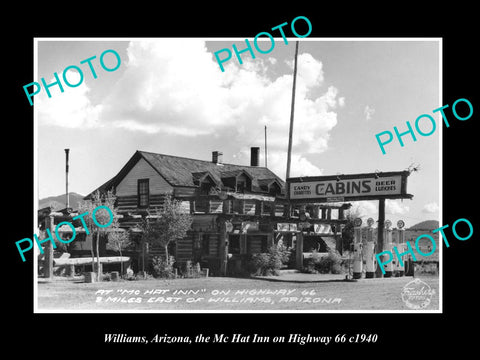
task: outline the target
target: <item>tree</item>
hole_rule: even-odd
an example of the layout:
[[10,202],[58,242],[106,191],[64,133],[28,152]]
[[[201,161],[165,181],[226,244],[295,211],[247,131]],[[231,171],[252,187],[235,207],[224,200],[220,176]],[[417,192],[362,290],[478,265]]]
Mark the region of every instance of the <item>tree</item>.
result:
[[113,215],[114,220],[117,216],[117,211],[114,207],[116,197],[111,190],[102,195],[98,190],[92,194],[92,198],[90,200],[82,201],[79,205],[79,212],[82,213],[86,212],[89,214],[83,218],[90,232],[92,239],[91,256],[92,254],[92,270],[94,269],[95,257],[93,240],[95,237],[96,241],[95,248],[97,264],[97,281],[101,281],[100,267],[99,244],[101,235],[106,234],[108,227],[101,227],[96,224],[104,225],[110,222],[111,218],[111,214],[106,209],[102,208],[95,211],[95,217],[93,213],[96,208],[100,206],[104,206],[108,207]]
[[[129,233],[119,227],[119,222],[117,217],[115,217],[112,224],[109,232],[108,233],[108,237],[109,243],[113,249],[119,253],[120,257],[122,257],[122,250],[123,250],[132,244],[132,242],[130,239]],[[123,274],[123,259],[120,263],[121,274]]]
[[193,219],[190,214],[183,211],[180,201],[173,199],[170,194],[166,194],[162,209],[154,207],[153,212],[149,212],[147,217],[143,221],[141,226],[143,233],[142,240],[152,245],[157,245],[163,247],[165,252],[165,262],[167,266],[171,265],[168,250],[169,244],[178,240],[186,236],[187,231],[190,229]]

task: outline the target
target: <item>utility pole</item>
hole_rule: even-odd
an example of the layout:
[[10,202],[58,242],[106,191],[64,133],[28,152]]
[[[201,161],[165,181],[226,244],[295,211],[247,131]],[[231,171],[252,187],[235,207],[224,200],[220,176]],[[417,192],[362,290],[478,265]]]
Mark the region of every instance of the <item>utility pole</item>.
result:
[[268,167],[267,164],[267,128],[266,124],[264,128],[265,134],[265,165],[266,169]]
[[[286,181],[290,176],[291,155],[292,145],[292,138],[294,119],[294,115],[295,93],[296,83],[297,65],[298,49],[299,41],[296,42],[295,51],[294,69],[293,78],[293,85],[292,94],[291,111],[290,122],[288,147],[287,160]],[[289,199],[289,192],[286,193]]]
[[67,209],[70,207],[69,204],[69,200],[68,183],[69,163],[69,149],[65,149],[66,159],[66,207]]

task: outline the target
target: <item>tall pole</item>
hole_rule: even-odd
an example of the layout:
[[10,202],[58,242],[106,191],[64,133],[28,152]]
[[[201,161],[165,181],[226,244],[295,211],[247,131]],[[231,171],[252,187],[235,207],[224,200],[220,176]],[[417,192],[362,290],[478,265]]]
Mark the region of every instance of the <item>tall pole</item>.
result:
[[[287,181],[290,176],[291,155],[292,145],[292,139],[294,119],[294,112],[295,94],[296,80],[297,68],[298,46],[299,44],[297,40],[295,50],[294,68],[293,81],[292,93],[291,114],[290,120],[289,137],[288,149],[287,158],[287,163],[286,176],[285,181]],[[284,215],[289,219],[291,215],[290,192],[290,188],[287,182],[286,197],[288,202],[284,208]],[[303,242],[302,238],[300,236],[296,241]],[[300,245],[303,246],[303,244]]]
[[68,183],[69,163],[69,149],[65,149],[66,159],[66,207],[68,210],[69,206],[69,200]]
[[264,159],[265,163],[265,167],[269,167],[267,165],[267,128],[266,124],[264,128],[265,134],[265,161]]
[[[289,136],[289,140],[288,147],[287,160],[286,181],[290,176],[291,155],[292,145],[292,138],[294,119],[294,114],[295,94],[296,80],[297,68],[297,64],[298,48],[299,42],[296,40],[295,53],[294,67],[293,82],[292,94],[291,111],[290,121]],[[289,191],[287,191],[287,195],[289,199]]]
[[[377,254],[384,251],[384,238],[385,216],[385,199],[379,199],[379,213],[377,230],[377,246],[376,250]],[[380,278],[378,277],[383,277],[383,275],[382,270],[380,265],[377,265],[377,268],[375,273],[375,277]],[[386,255],[381,255],[382,260],[386,260],[383,257]]]

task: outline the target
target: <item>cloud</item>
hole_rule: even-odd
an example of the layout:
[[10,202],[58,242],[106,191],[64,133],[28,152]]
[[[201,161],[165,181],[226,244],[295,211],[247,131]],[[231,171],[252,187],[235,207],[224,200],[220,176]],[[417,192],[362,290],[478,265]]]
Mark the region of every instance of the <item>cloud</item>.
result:
[[429,203],[425,204],[422,210],[422,212],[427,213],[434,213],[438,212],[439,208],[439,205],[435,202],[431,202],[433,203]]
[[371,217],[375,219],[378,218],[378,209],[376,203],[376,201],[368,201],[364,200],[366,201],[355,201],[349,211],[356,216],[358,216],[362,218],[365,222],[367,218]]
[[[358,201],[352,202],[352,206],[349,211],[355,216],[361,217],[363,221],[363,225],[366,226],[366,220],[371,217],[376,221],[374,227],[377,227],[377,221],[379,216],[378,201],[376,200],[368,201],[364,201]],[[387,218],[388,219],[395,223],[395,221],[399,219],[398,215],[399,216],[407,214],[411,209],[403,204],[397,200],[391,200],[387,199],[385,202],[385,213],[389,215]]]
[[[129,44],[122,75],[104,99],[96,99],[99,105],[93,105],[89,98],[89,89],[85,83],[78,87],[46,101],[49,106],[42,106],[40,122],[75,128],[86,127],[115,127],[150,136],[157,135],[192,137],[204,135],[236,140],[230,142],[229,147],[249,144],[266,125],[268,130],[269,166],[282,176],[285,172],[291,107],[292,73],[276,75],[277,71],[268,71],[278,65],[274,58],[245,59],[241,66],[234,58],[225,64],[225,72],[221,72],[212,54],[201,39],[168,39],[133,40]],[[298,55],[298,73],[296,93],[291,176],[320,174],[321,170],[308,159],[310,155],[321,153],[327,150],[331,131],[337,124],[337,108],[345,105],[345,99],[338,96],[339,91],[335,86],[324,87],[323,63],[306,52]],[[238,154],[240,148],[228,150]]]
[[[323,174],[323,170],[312,164],[308,159],[303,156],[299,154],[292,154],[291,158],[290,177],[307,176],[318,176]],[[268,161],[268,167],[275,173],[284,179],[286,172],[287,154],[286,153],[274,152],[273,154],[269,154]]]
[[267,60],[270,64],[275,65],[277,63],[277,59],[275,58],[269,57]]
[[[78,87],[73,88],[63,85],[63,94],[57,84],[49,88],[51,94],[51,98],[48,97],[44,89],[35,97],[34,102],[35,110],[38,110],[38,118],[44,124],[59,126],[69,128],[93,128],[101,125],[99,121],[102,110],[102,105],[93,105],[88,96],[90,89],[84,80]],[[79,82],[80,78],[78,72],[67,72],[67,79],[71,84],[75,84]],[[56,79],[52,77],[46,84],[52,84]]]
[[385,213],[395,215],[402,215],[407,214],[410,210],[409,206],[403,204],[398,200],[391,200],[387,199],[385,202]]
[[375,112],[375,110],[374,108],[369,106],[370,105],[366,105],[364,109],[364,112],[365,118],[367,121],[371,120],[371,119]]

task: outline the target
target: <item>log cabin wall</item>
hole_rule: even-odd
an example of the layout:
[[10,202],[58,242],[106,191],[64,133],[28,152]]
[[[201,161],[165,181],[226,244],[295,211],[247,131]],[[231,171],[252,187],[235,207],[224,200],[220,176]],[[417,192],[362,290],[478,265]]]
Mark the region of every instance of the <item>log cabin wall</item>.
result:
[[[135,211],[139,209],[138,204],[138,195],[129,195],[127,196],[117,196],[117,202],[118,210],[121,212],[131,211]],[[166,194],[150,194],[149,199],[149,206],[148,208],[152,209],[157,207],[161,209],[163,205]]]

